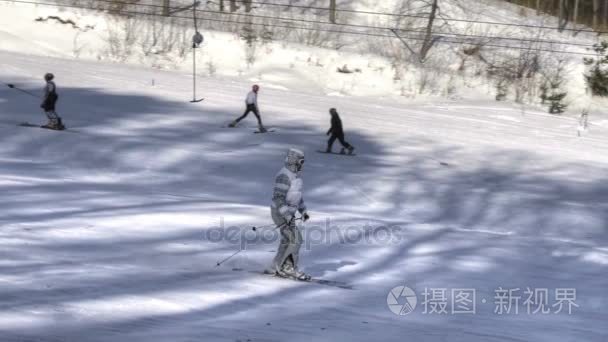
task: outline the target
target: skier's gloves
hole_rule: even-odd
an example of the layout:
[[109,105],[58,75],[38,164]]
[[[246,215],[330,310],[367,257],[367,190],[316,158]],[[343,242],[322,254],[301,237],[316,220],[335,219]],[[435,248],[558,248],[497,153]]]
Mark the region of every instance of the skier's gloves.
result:
[[295,215],[298,210],[298,208],[294,206],[288,206],[288,208],[285,213],[284,216],[285,220],[288,222],[295,218]]
[[294,220],[295,220],[295,216],[296,215],[292,216],[286,219],[287,223],[286,227],[287,225],[287,227],[291,226]]
[[303,214],[303,221],[305,222],[309,220],[310,218],[309,214],[306,212]]

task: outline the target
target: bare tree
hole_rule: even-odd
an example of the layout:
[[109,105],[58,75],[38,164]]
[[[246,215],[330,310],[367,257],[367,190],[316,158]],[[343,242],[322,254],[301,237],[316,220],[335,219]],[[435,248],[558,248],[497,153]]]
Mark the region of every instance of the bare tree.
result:
[[[442,37],[434,32],[436,21],[443,21],[441,28],[450,31],[450,24],[440,12],[441,8],[438,4],[439,0],[429,0],[424,2],[426,6],[415,8],[419,11],[419,16],[424,19],[401,21],[403,20],[397,19],[396,24],[399,29],[390,29],[420,64],[424,63],[428,56],[430,51],[433,47]],[[410,30],[423,33],[423,37],[415,37],[413,41],[420,41],[420,43],[414,43],[415,45],[408,43],[407,37],[403,37],[400,32],[406,32]],[[453,1],[455,5],[460,7],[464,12],[468,9],[464,6],[457,1]],[[402,4],[398,10],[409,9]],[[416,29],[423,28],[423,30]]]
[[433,25],[436,18],[438,6],[438,0],[433,0],[431,7],[431,12],[430,12],[426,28],[425,33],[424,39],[419,54],[421,60],[425,60],[429,51],[432,47],[435,41],[433,38]]
[[225,9],[224,0],[219,0],[219,10],[222,12],[224,12]]
[[236,0],[230,0],[230,12],[236,12],[238,8],[236,4]]

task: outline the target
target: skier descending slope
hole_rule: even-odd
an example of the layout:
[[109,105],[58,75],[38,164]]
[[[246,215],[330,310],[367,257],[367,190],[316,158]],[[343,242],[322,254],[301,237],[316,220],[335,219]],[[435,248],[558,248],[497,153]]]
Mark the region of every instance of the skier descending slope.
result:
[[44,77],[46,84],[44,91],[43,102],[42,100],[41,108],[44,110],[49,122],[41,127],[46,128],[58,130],[62,130],[65,128],[60,117],[58,115],[55,110],[56,103],[58,99],[57,91],[56,86],[53,80],[55,76],[51,73],[47,73]]
[[260,114],[258,104],[257,97],[259,90],[259,85],[253,85],[252,90],[248,94],[245,101],[246,103],[246,109],[243,115],[231,123],[230,122],[229,127],[235,127],[242,120],[247,117],[250,112],[253,112],[256,117],[258,121],[259,131],[263,133],[267,131],[263,126]]
[[281,238],[280,244],[272,265],[266,272],[278,276],[300,280],[311,280],[310,276],[298,270],[299,251],[302,243],[302,235],[296,224],[295,216],[298,211],[300,212],[304,221],[310,219],[303,199],[302,192],[303,181],[300,177],[304,162],[304,152],[293,148],[288,151],[284,166],[277,174],[274,186],[271,210],[271,215],[274,222],[280,230]]
[[333,144],[337,138],[339,140],[343,147],[340,153],[343,154],[345,153],[344,149],[347,149],[349,154],[352,154],[354,150],[354,147],[344,140],[344,134],[341,120],[336,109],[331,107],[330,111],[331,118],[331,128],[328,130],[327,135],[332,135],[328,141],[328,145],[325,153],[331,153]]

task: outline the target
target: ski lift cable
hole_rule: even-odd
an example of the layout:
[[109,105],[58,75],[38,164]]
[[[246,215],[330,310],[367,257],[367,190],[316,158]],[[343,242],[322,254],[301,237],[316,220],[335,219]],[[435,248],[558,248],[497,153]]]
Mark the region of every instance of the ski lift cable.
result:
[[[195,9],[196,12],[215,15],[233,16],[251,18],[267,19],[284,21],[326,25],[331,26],[337,26],[391,31],[396,29],[402,32],[427,33],[423,31],[411,29],[401,29],[383,26],[376,26],[359,24],[339,23],[333,23],[325,21],[297,18],[291,18],[263,15],[259,15],[247,13],[227,12],[205,9]],[[593,44],[578,43],[565,41],[541,39],[537,38],[535,39],[510,37],[492,36],[488,36],[450,32],[440,32],[434,31],[434,34],[469,38],[477,38],[491,40],[501,40],[530,42],[557,45],[578,46],[588,48],[594,48]],[[117,4],[131,5],[150,8],[164,8],[164,5],[160,5],[143,3],[114,0],[95,0],[96,2]],[[48,3],[18,0],[0,0],[3,1],[21,3],[34,3],[44,5],[57,5]],[[169,13],[178,13],[193,6],[186,7],[169,7],[174,10]],[[479,22],[478,23],[488,24],[492,22]],[[75,7],[68,5],[61,5],[65,7]],[[182,17],[172,15],[176,19]],[[130,13],[123,10],[120,13]],[[599,34],[603,32],[593,31]]]
[[[295,29],[322,32],[339,33],[364,36],[376,37],[395,38],[393,34],[381,34],[357,31],[351,31],[327,29],[316,28],[287,25],[282,25],[271,23],[250,23],[253,25],[269,27]],[[76,8],[92,10],[97,10],[97,9],[85,6],[77,5],[62,5],[51,3],[45,3],[37,1],[17,0],[0,0],[4,2],[24,3],[29,4],[57,7]],[[535,51],[568,54],[573,55],[596,56],[596,53],[588,52],[579,52],[542,48],[544,49],[534,49]],[[471,41],[464,39],[470,35],[463,35],[463,40],[453,40],[441,39],[437,43],[451,43],[463,45],[468,44],[479,44],[479,42]],[[492,47],[519,50],[529,50],[529,48],[519,46],[509,45],[488,44],[484,43],[482,45],[486,47]],[[129,15],[137,15],[160,16],[160,14],[135,11],[129,11],[121,10],[114,13]],[[205,18],[206,21],[228,23],[242,24],[242,22],[235,20],[229,20],[210,18]],[[408,39],[421,41],[425,38],[408,37]],[[389,28],[383,27],[372,27],[379,30],[390,30]],[[172,16],[175,18],[186,19],[190,19],[189,17],[179,16]],[[540,43],[545,43],[541,40],[530,40],[531,42]],[[501,37],[487,37],[488,40],[494,39],[498,39]],[[569,43],[560,43],[560,45],[572,45]],[[411,32],[407,30],[398,30],[401,32]],[[358,27],[355,25],[340,25],[343,26],[353,26]],[[284,20],[290,23],[294,20]],[[319,22],[317,23],[330,24],[326,22]],[[97,0],[103,2],[104,0]],[[435,34],[442,34],[437,32]]]

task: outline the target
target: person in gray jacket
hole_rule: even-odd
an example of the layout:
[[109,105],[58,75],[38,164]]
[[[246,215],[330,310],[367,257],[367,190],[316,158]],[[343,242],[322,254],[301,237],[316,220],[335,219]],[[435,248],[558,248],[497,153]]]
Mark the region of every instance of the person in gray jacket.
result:
[[298,211],[306,222],[309,218],[302,194],[302,188],[303,184],[301,174],[304,162],[304,152],[293,148],[288,151],[284,166],[278,173],[275,180],[271,208],[271,214],[273,221],[280,230],[281,238],[280,244],[271,267],[267,272],[278,276],[301,280],[309,280],[310,276],[298,270],[299,252],[302,242],[302,235],[296,224],[295,216]]

